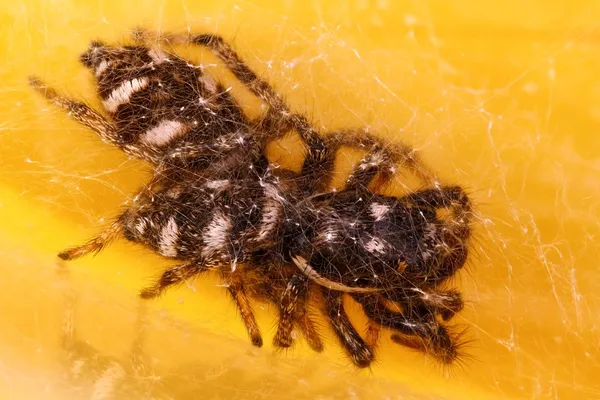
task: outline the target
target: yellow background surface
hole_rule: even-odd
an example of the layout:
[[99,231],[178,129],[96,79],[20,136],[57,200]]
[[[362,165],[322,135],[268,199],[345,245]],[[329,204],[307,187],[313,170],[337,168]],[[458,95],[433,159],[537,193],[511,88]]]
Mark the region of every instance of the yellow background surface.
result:
[[[31,1],[1,2],[0,17],[0,399],[130,398],[277,399],[477,399],[600,398],[599,336],[600,284],[598,239],[600,215],[600,4],[596,1],[394,1],[390,0],[288,1]],[[478,207],[472,258],[456,280],[469,303],[456,322],[469,330],[470,342],[463,365],[446,370],[384,338],[372,370],[356,371],[325,327],[327,351],[314,355],[301,340],[293,350],[277,354],[270,345],[276,312],[268,307],[256,307],[267,345],[261,349],[252,348],[236,312],[216,278],[202,278],[155,301],[140,304],[136,292],[170,263],[144,249],[120,241],[99,255],[62,265],[54,254],[95,234],[148,178],[148,167],[112,148],[37,97],[26,85],[26,76],[35,73],[66,93],[98,106],[90,75],[76,60],[91,40],[120,41],[136,26],[172,31],[217,32],[230,40],[249,64],[278,88],[296,111],[306,112],[320,129],[369,126],[376,134],[414,145],[443,181],[467,187]],[[66,320],[74,323],[77,362],[65,363],[62,333]],[[185,54],[197,61],[210,57],[189,49]],[[278,149],[286,160],[294,159],[297,150]],[[135,370],[134,354],[144,358],[143,368]],[[233,83],[234,93],[249,101],[240,86]]]

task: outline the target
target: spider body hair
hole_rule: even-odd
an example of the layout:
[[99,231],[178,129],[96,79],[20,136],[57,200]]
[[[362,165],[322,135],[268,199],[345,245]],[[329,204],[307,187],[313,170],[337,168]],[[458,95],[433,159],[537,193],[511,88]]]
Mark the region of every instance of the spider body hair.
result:
[[[94,131],[103,140],[152,165],[154,178],[133,197],[133,203],[104,232],[82,245],[60,252],[59,257],[69,260],[100,251],[120,234],[168,258],[179,260],[180,264],[166,270],[153,286],[141,290],[142,298],[155,298],[166,289],[211,269],[219,272],[236,305],[254,346],[262,346],[262,337],[252,309],[251,299],[270,301],[280,309],[274,345],[284,348],[292,345],[293,329],[298,327],[314,350],[321,351],[324,344],[308,310],[310,300],[321,297],[324,313],[344,349],[357,367],[366,367],[372,363],[380,326],[392,330],[396,342],[427,352],[445,364],[455,360],[457,341],[448,331],[445,323],[464,307],[459,291],[440,288],[466,263],[470,234],[471,202],[459,186],[441,186],[410,146],[386,142],[364,131],[346,130],[320,135],[301,114],[293,113],[277,92],[248,67],[222,38],[213,34],[189,35],[163,35],[150,42],[148,36],[137,32],[134,45],[114,46],[95,41],[79,59],[94,75],[104,110],[99,112],[81,102],[62,96],[36,76],[29,79],[32,87],[80,123]],[[227,68],[265,105],[265,112],[255,120],[246,116],[230,90],[198,66],[163,48],[161,44],[186,44],[204,46],[222,60]],[[307,149],[300,172],[277,170],[265,156],[266,144],[296,130]],[[383,185],[390,180],[399,165],[410,170],[426,185],[437,184],[401,197],[379,195],[370,187]],[[339,191],[329,192],[336,153],[345,145],[367,151]],[[349,295],[359,302],[370,322],[366,342],[346,316],[342,298]],[[443,218],[438,215],[441,210],[450,216]],[[427,346],[414,345],[419,340]]]

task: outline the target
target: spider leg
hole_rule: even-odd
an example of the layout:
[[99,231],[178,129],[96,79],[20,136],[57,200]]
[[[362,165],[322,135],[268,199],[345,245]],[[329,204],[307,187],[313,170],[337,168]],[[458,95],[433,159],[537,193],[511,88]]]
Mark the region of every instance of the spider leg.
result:
[[365,341],[370,348],[374,350],[376,349],[379,339],[381,329],[379,325],[373,321],[369,320],[368,319],[367,324],[365,337]]
[[446,328],[438,323],[433,312],[425,307],[417,309],[404,310],[404,313],[392,311],[379,303],[379,299],[370,296],[352,296],[360,303],[365,313],[370,320],[382,326],[396,331],[391,338],[398,343],[422,351],[435,357],[442,362],[448,364],[452,363],[457,358],[457,345],[448,333]]
[[445,364],[451,364],[458,358],[457,345],[444,326],[439,326],[437,330],[433,332],[430,336],[424,337],[418,337],[395,334],[391,334],[391,339],[396,343],[430,355]]
[[207,264],[201,260],[193,260],[167,269],[161,276],[154,285],[141,290],[140,297],[144,299],[150,299],[158,297],[167,289],[172,286],[177,285],[207,270]]
[[467,195],[460,186],[443,186],[438,188],[433,188],[416,191],[404,197],[403,200],[404,200],[416,206],[436,208],[457,207],[463,214],[467,214],[471,211],[470,201]]
[[468,241],[471,235],[471,222],[472,215],[470,201],[465,192],[458,186],[443,186],[439,188],[424,189],[403,197],[402,200],[413,206],[437,209],[448,209],[453,216],[442,220],[440,235],[441,240],[438,252],[440,253],[440,263],[435,269],[435,273],[428,277],[430,283],[441,282],[451,276],[465,264],[469,250]]
[[91,239],[82,245],[74,247],[61,251],[58,255],[58,257],[64,260],[71,260],[79,258],[90,253],[98,253],[109,243],[117,237],[122,231],[122,226],[119,219],[110,224],[108,228],[99,235]]
[[367,153],[354,169],[345,183],[345,190],[367,188],[378,174],[375,191],[389,182],[399,167],[405,167],[418,177],[424,185],[433,183],[435,179],[434,175],[418,156],[415,149],[403,143],[391,143],[366,132],[358,130],[348,130],[332,134],[329,140],[337,143],[337,145],[360,149],[368,149]]
[[296,318],[296,324],[299,328],[307,341],[309,345],[314,351],[318,352],[322,352],[324,348],[321,337],[316,328],[314,323],[309,315],[306,310],[302,310],[300,314]]
[[235,277],[229,282],[228,289],[240,313],[242,319],[246,327],[249,336],[253,345],[260,347],[262,346],[263,342],[258,325],[255,318],[253,310],[243,284],[241,280],[237,277]]
[[323,139],[303,115],[291,112],[289,107],[283,99],[273,88],[269,83],[262,79],[251,69],[246,64],[226,41],[222,37],[212,34],[191,35],[187,38],[180,36],[168,36],[171,40],[179,38],[185,42],[207,47],[224,62],[228,69],[254,94],[266,103],[269,110],[266,117],[270,124],[278,127],[266,132],[276,132],[276,137],[268,135],[262,139],[264,143],[274,139],[287,131],[292,127],[296,130],[307,147],[307,153],[303,164],[299,186],[303,190],[311,193],[324,190],[328,185],[331,178],[336,149],[328,147]]
[[[147,31],[141,30],[134,31],[134,39],[144,42],[148,42],[152,39],[165,42],[171,45],[180,44],[192,44],[202,46],[207,48],[217,56],[234,75],[237,79],[241,82],[255,95],[266,103],[269,109],[279,113],[284,117],[283,120],[290,118],[290,124],[298,129],[309,134],[317,134],[312,129],[303,116],[290,113],[288,106],[282,98],[273,88],[269,83],[259,77],[241,58],[237,53],[221,36],[213,34],[175,34],[171,33],[153,34]],[[281,116],[274,119],[280,120]]]
[[[431,334],[432,326],[422,323],[417,323],[406,317],[403,313],[395,312],[380,304],[378,296],[364,296],[354,295],[353,297],[359,302],[368,318],[380,325],[393,329],[402,334],[407,335],[417,335],[426,336]],[[426,322],[435,322],[433,321],[428,321]]]
[[[358,165],[357,173],[347,182],[347,187],[367,186],[377,172],[381,174],[376,186],[381,186],[391,179],[397,163],[405,164],[425,183],[433,182],[433,175],[418,159],[413,149],[404,145],[392,145],[364,132],[352,131],[339,132],[326,139],[322,138],[303,115],[292,112],[284,100],[269,83],[262,79],[246,64],[232,47],[220,36],[213,34],[156,34],[153,39],[171,44],[192,44],[205,47],[212,51],[240,81],[255,95],[264,101],[268,107],[267,115],[262,123],[268,129],[259,129],[257,133],[269,132],[262,140],[263,145],[294,128],[307,146],[307,151],[298,182],[299,188],[308,193],[322,192],[329,186],[332,178],[336,152],[342,146],[359,147],[378,147]],[[134,34],[134,38],[139,41],[149,41],[151,33],[138,29]]]
[[439,313],[444,321],[451,319],[455,314],[461,311],[464,307],[464,303],[461,295],[459,291],[455,289],[451,289],[446,291],[434,289],[429,289],[423,290],[415,288],[413,289],[417,295],[417,300],[410,297],[404,300],[398,299],[404,307],[413,308],[412,302],[416,302],[417,305],[422,305],[428,309],[435,313]]
[[[123,231],[123,217],[128,212],[125,211],[101,233],[97,236],[89,240],[84,244],[66,249],[59,253],[58,257],[64,260],[71,260],[76,259],[91,253],[98,253],[112,241],[116,239]],[[152,192],[161,184],[163,178],[162,169],[158,169],[150,182],[134,196],[134,202],[143,201],[152,202]]]
[[285,288],[278,299],[280,317],[279,318],[277,331],[273,341],[274,345],[278,347],[290,347],[293,341],[292,337],[293,323],[295,319],[296,311],[300,301],[306,292],[307,282],[303,277],[295,273],[288,282]]
[[329,291],[322,289],[325,298],[325,302],[329,321],[334,331],[340,342],[351,358],[354,364],[362,368],[369,366],[374,358],[374,354],[355,329],[351,323],[344,309],[342,293]]
[[310,347],[320,353],[323,349],[323,345],[319,334],[316,329],[314,324],[307,312],[306,307],[306,297],[308,290],[308,280],[303,276],[299,274],[294,274],[288,282],[282,293],[277,295],[278,297],[273,302],[279,306],[280,314],[277,331],[273,342],[275,346],[285,348],[291,346],[293,341],[292,336],[292,332],[294,323],[298,327],[305,337]]
[[[324,140],[303,115],[291,112],[288,105],[269,83],[259,77],[241,58],[235,51],[222,37],[212,34],[197,34],[187,35],[167,33],[156,36],[155,40],[162,41],[172,45],[177,44],[193,44],[205,47],[212,51],[226,66],[234,75],[242,83],[255,95],[265,102],[268,107],[267,115],[261,124],[270,128],[256,132],[259,136],[265,132],[268,132],[260,140],[264,144],[283,135],[293,127],[299,134],[301,138],[308,148],[301,175],[303,178],[299,184],[302,189],[308,192],[320,191],[326,187],[332,173],[335,150],[327,147]],[[143,30],[134,31],[134,38],[139,41],[149,41],[151,34]],[[328,179],[314,179],[325,174]]]
[[32,75],[29,79],[29,85],[55,106],[65,111],[77,122],[91,129],[99,135],[102,140],[110,144],[117,146],[127,153],[136,157],[150,161],[155,162],[155,158],[147,152],[140,151],[138,147],[124,144],[117,128],[115,124],[105,118],[103,115],[84,103],[74,100],[59,94],[39,78]]

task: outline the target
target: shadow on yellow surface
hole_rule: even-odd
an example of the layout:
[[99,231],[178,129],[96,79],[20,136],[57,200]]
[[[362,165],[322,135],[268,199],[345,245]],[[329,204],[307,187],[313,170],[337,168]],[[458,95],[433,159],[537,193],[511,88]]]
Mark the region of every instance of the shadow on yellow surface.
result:
[[[0,159],[0,360],[0,398],[41,398],[324,398],[456,399],[473,398],[600,398],[597,331],[600,284],[597,247],[600,182],[600,43],[598,33],[599,7],[595,1],[575,1],[560,6],[547,1],[435,1],[410,3],[387,1],[239,2],[151,1],[47,2],[31,0],[0,5]],[[296,110],[305,112],[323,129],[369,126],[374,133],[414,145],[443,181],[467,186],[479,208],[471,262],[457,281],[469,303],[457,322],[469,328],[473,341],[468,350],[476,359],[448,372],[385,338],[378,351],[378,363],[369,371],[354,371],[329,333],[325,354],[313,354],[302,341],[288,353],[275,353],[270,346],[254,349],[217,279],[204,278],[152,302],[140,303],[136,292],[169,263],[127,242],[115,244],[98,256],[61,266],[55,253],[92,235],[148,177],[148,168],[108,146],[38,98],[26,86],[26,77],[33,72],[67,93],[97,105],[89,75],[76,59],[91,39],[120,40],[139,25],[161,30],[217,32],[232,40],[245,59],[283,93]],[[267,339],[273,335],[274,310],[258,309],[259,321]],[[73,337],[64,337],[65,324],[73,324]],[[76,359],[64,360],[67,345]],[[292,158],[294,152],[279,149],[283,157]],[[247,97],[234,83],[234,93]]]

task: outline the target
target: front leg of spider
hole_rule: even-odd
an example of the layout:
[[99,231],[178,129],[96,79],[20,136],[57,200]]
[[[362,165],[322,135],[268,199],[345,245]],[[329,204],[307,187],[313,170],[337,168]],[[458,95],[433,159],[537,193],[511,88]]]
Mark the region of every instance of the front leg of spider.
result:
[[457,344],[448,333],[446,327],[438,323],[433,312],[427,309],[415,310],[411,313],[407,310],[403,313],[390,310],[386,307],[379,304],[377,300],[369,296],[354,295],[354,297],[361,305],[365,313],[370,320],[382,326],[397,331],[392,337],[396,342],[422,351],[433,356],[443,363],[450,364],[457,358]]
[[461,295],[459,291],[455,289],[446,290],[442,290],[434,288],[415,288],[403,290],[403,293],[397,292],[391,295],[392,300],[401,304],[406,313],[410,313],[412,309],[426,308],[435,314],[439,314],[444,322],[451,319],[464,308],[464,303]]
[[[366,190],[372,183],[376,184],[373,192],[377,192],[380,188],[389,182],[399,168],[405,167],[421,180],[422,185],[427,185],[433,183],[435,178],[434,174],[429,168],[419,157],[415,149],[403,143],[390,143],[364,131],[358,130],[345,130],[331,134],[327,139],[331,142],[336,143],[339,148],[343,146],[366,150],[366,154],[353,170],[344,185],[344,190]],[[374,179],[379,175],[378,179]]]

